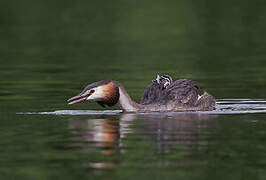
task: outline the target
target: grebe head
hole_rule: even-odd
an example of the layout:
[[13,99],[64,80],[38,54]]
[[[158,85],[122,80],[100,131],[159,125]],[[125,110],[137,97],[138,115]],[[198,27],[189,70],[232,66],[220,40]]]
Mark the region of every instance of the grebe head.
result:
[[73,97],[68,100],[68,104],[74,104],[82,102],[87,100],[91,101],[95,101],[99,103],[100,105],[104,107],[104,105],[112,106],[116,104],[118,102],[119,98],[119,89],[117,85],[114,81],[108,80],[105,80],[101,81],[90,84],[86,87],[84,89],[79,95]]
[[161,75],[160,81],[163,83],[164,87],[165,88],[170,85],[173,81],[171,77],[168,75],[163,75],[162,77]]
[[171,77],[168,75],[162,75],[164,76],[157,75],[156,79],[151,82],[155,82],[160,85],[161,83],[163,86],[163,88],[165,88],[170,85],[173,81]]

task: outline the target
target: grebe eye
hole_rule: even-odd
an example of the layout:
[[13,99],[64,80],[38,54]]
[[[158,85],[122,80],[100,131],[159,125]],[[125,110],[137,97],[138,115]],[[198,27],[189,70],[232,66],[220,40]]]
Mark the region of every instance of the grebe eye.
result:
[[90,89],[90,94],[94,93],[95,91],[93,88],[91,91]]

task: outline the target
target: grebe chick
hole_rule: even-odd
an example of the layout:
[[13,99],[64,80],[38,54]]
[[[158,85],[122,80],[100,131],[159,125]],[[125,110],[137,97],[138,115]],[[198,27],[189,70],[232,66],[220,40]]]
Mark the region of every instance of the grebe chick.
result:
[[205,92],[200,97],[199,92],[199,88],[193,80],[188,79],[184,79],[173,81],[171,77],[167,75],[161,76],[157,75],[156,79],[152,81],[152,84],[148,86],[145,90],[140,105],[132,100],[124,88],[119,82],[112,80],[104,80],[90,84],[78,95],[73,97],[68,100],[69,104],[74,104],[82,102],[87,100],[91,101],[95,101],[102,106],[105,107],[105,105],[112,106],[119,102],[120,107],[126,112],[149,112],[172,111],[191,111],[210,110],[214,110],[216,105],[215,100],[212,95]]

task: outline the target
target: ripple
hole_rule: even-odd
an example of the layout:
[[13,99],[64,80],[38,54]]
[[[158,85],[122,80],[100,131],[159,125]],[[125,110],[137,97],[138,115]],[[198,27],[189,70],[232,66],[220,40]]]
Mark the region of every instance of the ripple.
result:
[[[239,114],[260,113],[266,113],[266,100],[264,99],[219,99],[217,102],[216,110],[210,111],[193,111],[171,112],[157,112],[139,113],[136,114],[156,114],[158,113],[163,114],[161,113],[168,114],[200,114]],[[102,111],[92,110],[56,110],[58,111],[44,112],[20,112],[16,114],[34,114],[53,115],[116,115],[122,113],[122,110],[106,110]]]
[[58,111],[44,112],[20,112],[16,114],[35,114],[52,115],[114,115],[118,114],[122,112],[122,110],[106,110],[102,111],[92,110],[56,110]]

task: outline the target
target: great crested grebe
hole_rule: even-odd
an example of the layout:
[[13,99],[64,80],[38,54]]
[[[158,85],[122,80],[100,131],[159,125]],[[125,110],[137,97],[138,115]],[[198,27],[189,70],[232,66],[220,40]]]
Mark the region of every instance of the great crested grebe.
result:
[[187,79],[182,79],[173,81],[171,77],[167,75],[161,76],[157,75],[156,79],[152,81],[152,84],[148,86],[144,92],[141,102],[139,104],[133,101],[128,94],[124,88],[119,82],[112,80],[104,80],[90,84],[78,95],[73,97],[68,100],[69,104],[74,104],[82,102],[88,100],[95,101],[99,104],[104,107],[106,105],[110,106],[114,106],[118,102],[123,111],[128,112],[149,112],[172,111],[191,111],[210,110],[214,110],[216,105],[215,100],[212,95],[205,92],[200,97],[199,92],[199,88],[193,80]]

